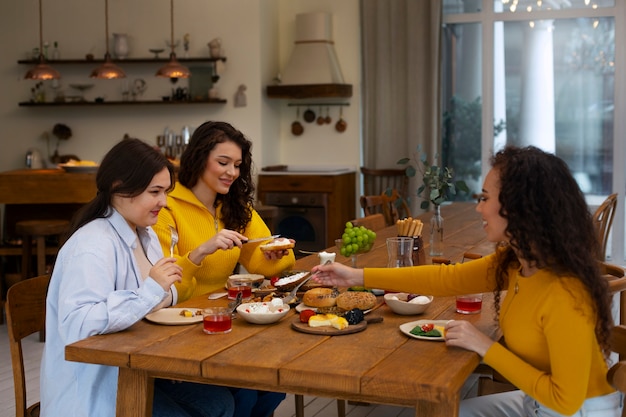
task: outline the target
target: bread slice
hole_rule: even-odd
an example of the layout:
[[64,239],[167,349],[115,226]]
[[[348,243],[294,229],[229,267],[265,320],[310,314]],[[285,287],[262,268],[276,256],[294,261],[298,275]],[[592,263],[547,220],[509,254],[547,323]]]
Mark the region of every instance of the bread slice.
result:
[[266,244],[260,245],[260,249],[263,251],[280,251],[294,248],[295,244],[290,240],[286,238],[278,238],[271,242]]

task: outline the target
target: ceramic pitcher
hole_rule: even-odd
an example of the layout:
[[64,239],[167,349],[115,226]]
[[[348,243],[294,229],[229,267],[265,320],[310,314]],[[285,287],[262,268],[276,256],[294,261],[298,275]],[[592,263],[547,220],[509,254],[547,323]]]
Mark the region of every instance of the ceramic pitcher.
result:
[[113,33],[114,41],[114,48],[113,48],[115,56],[119,59],[123,59],[127,57],[129,53],[129,48],[128,35],[121,33]]

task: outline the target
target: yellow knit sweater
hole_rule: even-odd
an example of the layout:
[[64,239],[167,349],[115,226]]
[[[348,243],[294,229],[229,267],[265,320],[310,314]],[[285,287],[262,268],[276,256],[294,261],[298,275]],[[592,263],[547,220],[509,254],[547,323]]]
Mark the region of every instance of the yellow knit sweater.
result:
[[[608,394],[615,391],[606,381],[607,366],[595,335],[595,316],[588,291],[584,287],[580,280],[572,277],[558,277],[545,270],[541,270],[529,277],[524,277],[512,269],[507,292],[500,311],[500,327],[507,346],[495,342],[484,356],[483,360],[524,392],[545,406],[564,415],[571,415],[579,409],[585,399]],[[493,264],[494,254],[465,264],[386,269],[364,269],[365,286],[375,288],[443,296],[470,293],[484,293],[493,291],[495,279]],[[483,309],[482,314],[492,313]]]
[[[182,282],[176,284],[179,303],[193,296],[224,289],[228,276],[232,274],[237,263],[243,265],[248,272],[261,274],[269,278],[293,267],[295,260],[293,252],[279,260],[273,261],[266,260],[258,244],[246,244],[240,249],[236,246],[230,250],[219,250],[205,257],[199,266],[189,260],[189,252],[212,237],[225,226],[219,218],[222,206],[218,206],[216,212],[218,219],[214,218],[209,211],[196,197],[192,191],[177,182],[175,188],[168,196],[168,208],[160,211],[158,221],[153,227],[158,236],[165,255],[169,256],[171,238],[169,226],[173,226],[178,230],[179,240],[174,251],[174,256],[178,258],[177,263],[183,267]],[[257,212],[253,210],[252,217],[243,234],[250,239],[269,236],[271,233]]]

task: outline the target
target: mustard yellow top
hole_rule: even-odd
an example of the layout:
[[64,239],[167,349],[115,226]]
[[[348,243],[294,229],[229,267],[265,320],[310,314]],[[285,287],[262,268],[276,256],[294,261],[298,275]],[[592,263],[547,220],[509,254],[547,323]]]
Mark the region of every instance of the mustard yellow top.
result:
[[[261,274],[270,277],[293,267],[295,260],[293,252],[279,260],[272,261],[266,260],[258,244],[244,244],[241,249],[235,246],[230,250],[219,250],[205,257],[200,265],[194,264],[189,258],[188,253],[204,242],[215,236],[218,231],[224,228],[224,224],[219,220],[221,205],[216,208],[217,221],[208,210],[196,197],[192,191],[177,182],[173,191],[169,193],[167,200],[168,209],[160,210],[158,221],[153,227],[159,238],[165,256],[169,256],[171,238],[169,224],[178,230],[179,240],[174,249],[174,256],[178,258],[177,263],[183,267],[182,283],[175,283],[178,294],[178,303],[191,297],[223,289],[229,275],[233,274],[234,268],[238,262],[245,267],[248,272]],[[270,231],[258,213],[253,210],[252,217],[243,234],[251,239],[269,236]]]
[[[565,415],[574,414],[582,405],[585,399],[608,394],[615,391],[606,380],[607,366],[595,335],[595,315],[589,294],[580,281],[571,277],[559,277],[543,269],[529,277],[524,277],[512,269],[509,275],[508,290],[502,302],[499,322],[506,344],[494,343],[487,352],[483,360],[524,392],[548,408]],[[483,258],[462,264],[422,266],[407,268],[383,269],[365,269],[364,275],[366,287],[441,296],[469,293],[482,293],[491,292],[495,286],[494,254]],[[482,314],[491,314],[492,310],[483,310]],[[518,291],[513,290],[517,283]]]

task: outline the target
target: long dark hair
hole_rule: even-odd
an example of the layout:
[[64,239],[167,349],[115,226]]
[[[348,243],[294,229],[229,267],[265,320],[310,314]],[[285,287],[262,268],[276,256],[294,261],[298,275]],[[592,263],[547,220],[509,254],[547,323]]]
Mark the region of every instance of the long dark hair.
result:
[[226,122],[210,121],[204,123],[195,130],[187,147],[181,157],[178,179],[181,184],[188,188],[194,187],[205,171],[209,155],[217,144],[231,141],[241,148],[242,154],[242,161],[239,167],[240,175],[232,184],[227,194],[217,194],[215,205],[222,201],[221,219],[226,228],[242,232],[252,217],[251,206],[253,201],[254,187],[252,180],[252,158],[251,151],[252,143],[238,130]]
[[609,351],[609,338],[612,325],[611,300],[606,280],[601,277],[599,264],[600,250],[591,216],[583,194],[565,162],[559,158],[532,146],[523,148],[508,146],[491,157],[492,167],[498,172],[500,189],[499,193],[500,215],[507,220],[508,224],[505,232],[509,239],[509,245],[500,247],[496,272],[496,314],[499,313],[500,291],[504,290],[509,268],[517,268],[520,264],[517,255],[540,268],[545,268],[559,276],[574,276],[584,284],[593,302],[597,316],[595,333],[598,341],[605,353]]
[[68,239],[81,227],[95,219],[107,217],[110,213],[109,209],[114,195],[121,195],[125,197],[135,197],[145,191],[157,173],[167,168],[170,174],[171,183],[170,190],[174,185],[174,167],[163,154],[148,144],[138,139],[130,138],[125,138],[108,151],[102,161],[96,175],[97,194],[95,198],[80,209],[72,219],[72,223],[64,241]]

